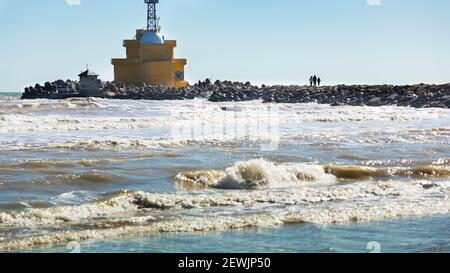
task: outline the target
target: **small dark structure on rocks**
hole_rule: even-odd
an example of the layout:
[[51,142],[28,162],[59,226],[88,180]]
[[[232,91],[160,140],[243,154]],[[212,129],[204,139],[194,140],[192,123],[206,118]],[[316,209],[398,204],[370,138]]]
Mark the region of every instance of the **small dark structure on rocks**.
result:
[[[198,98],[206,98],[210,101],[215,102],[245,101],[260,100],[266,103],[310,103],[329,104],[333,106],[351,105],[356,106],[376,106],[395,105],[400,106],[450,108],[450,84],[438,85],[429,85],[425,84],[397,86],[389,85],[343,85],[316,87],[292,85],[288,86],[255,86],[248,82],[217,81],[213,84],[209,79],[194,85],[180,88],[170,88],[166,86],[128,85],[121,83],[101,82],[100,79],[97,83],[97,97],[113,99],[144,100],[182,100]],[[87,95],[80,92],[80,84],[75,81],[65,81],[59,80],[51,83],[47,82],[42,86],[38,84],[26,88],[21,99],[64,99],[72,97],[83,97]]]
[[85,71],[78,75],[80,79],[79,84],[80,88],[79,93],[83,96],[91,97],[102,96],[101,89],[99,94],[99,91],[101,83],[98,78],[99,75],[89,69]]

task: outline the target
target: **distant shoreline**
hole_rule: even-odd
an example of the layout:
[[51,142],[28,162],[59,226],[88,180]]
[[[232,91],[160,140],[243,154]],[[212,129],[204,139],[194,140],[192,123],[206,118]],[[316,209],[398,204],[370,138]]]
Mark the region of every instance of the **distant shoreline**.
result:
[[18,97],[20,98],[22,94],[21,92],[0,92],[0,98],[3,97]]

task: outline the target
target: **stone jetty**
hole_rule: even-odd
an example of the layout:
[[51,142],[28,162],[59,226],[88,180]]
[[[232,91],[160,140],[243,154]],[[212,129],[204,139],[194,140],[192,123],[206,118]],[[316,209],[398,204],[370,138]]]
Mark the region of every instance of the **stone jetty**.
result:
[[[212,102],[232,102],[258,100],[267,103],[316,103],[337,106],[349,105],[354,106],[384,106],[391,105],[427,108],[433,107],[440,108],[450,108],[450,84],[436,85],[423,84],[394,86],[395,85],[343,85],[316,87],[292,85],[286,86],[279,85],[273,86],[256,86],[248,82],[217,81],[213,83],[209,79],[196,84],[177,89],[163,86],[127,85],[122,83],[98,82],[98,97],[111,99],[144,100],[183,100],[199,98],[205,98]],[[38,84],[26,88],[21,99],[63,99],[83,96],[79,91],[80,87],[78,82],[69,80],[58,80],[54,82],[47,82],[43,85]]]

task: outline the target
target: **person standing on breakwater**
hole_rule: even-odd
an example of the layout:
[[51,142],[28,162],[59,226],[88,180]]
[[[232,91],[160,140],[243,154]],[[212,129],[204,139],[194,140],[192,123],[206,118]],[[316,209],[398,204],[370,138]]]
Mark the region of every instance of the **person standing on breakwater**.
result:
[[311,76],[309,80],[310,81],[310,85],[312,88],[313,84],[313,76]]
[[317,85],[317,77],[315,74],[313,77],[313,86],[316,87]]
[[321,83],[321,79],[319,76],[317,79],[317,84],[320,88]]

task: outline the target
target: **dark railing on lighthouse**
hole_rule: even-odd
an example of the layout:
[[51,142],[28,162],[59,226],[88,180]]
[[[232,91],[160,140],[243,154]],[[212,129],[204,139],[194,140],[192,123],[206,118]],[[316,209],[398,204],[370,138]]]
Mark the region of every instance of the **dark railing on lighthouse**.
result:
[[149,31],[160,32],[159,19],[157,16],[156,9],[156,4],[160,3],[159,2],[159,0],[145,0],[145,2],[148,6],[147,13],[147,31]]

